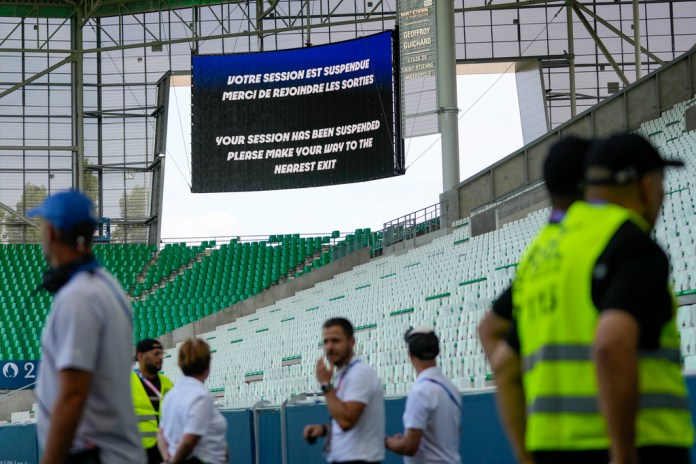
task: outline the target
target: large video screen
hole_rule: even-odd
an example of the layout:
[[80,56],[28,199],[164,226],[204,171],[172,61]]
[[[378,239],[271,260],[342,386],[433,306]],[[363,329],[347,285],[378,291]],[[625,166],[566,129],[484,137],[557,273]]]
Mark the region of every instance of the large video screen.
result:
[[358,39],[326,45],[281,51],[226,55],[196,55],[192,57],[192,192],[252,191],[310,187],[371,180],[404,174],[404,163],[400,129],[398,81],[393,64],[394,50],[394,33],[390,31]]

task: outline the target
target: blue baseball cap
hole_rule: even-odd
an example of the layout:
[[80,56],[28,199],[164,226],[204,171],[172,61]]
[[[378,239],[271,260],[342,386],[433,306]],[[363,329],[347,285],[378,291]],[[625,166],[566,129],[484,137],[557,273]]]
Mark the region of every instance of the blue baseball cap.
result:
[[69,231],[79,224],[90,222],[96,226],[96,221],[93,215],[93,204],[90,198],[83,193],[76,190],[70,190],[57,193],[50,196],[45,199],[42,204],[28,211],[27,215],[29,218],[40,217],[44,219],[60,231]]

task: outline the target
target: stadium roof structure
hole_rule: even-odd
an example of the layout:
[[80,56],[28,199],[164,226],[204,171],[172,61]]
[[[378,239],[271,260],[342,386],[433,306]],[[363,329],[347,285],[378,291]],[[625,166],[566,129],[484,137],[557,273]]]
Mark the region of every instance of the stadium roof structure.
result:
[[[189,74],[191,53],[234,53],[304,47],[354,38],[397,27],[397,0],[243,0],[239,1],[175,0],[38,0],[0,2],[0,242],[36,241],[37,232],[24,217],[27,209],[49,192],[81,185],[96,201],[99,215],[111,218],[114,229],[113,240],[157,243],[162,192],[162,168],[166,155],[166,126],[170,76]],[[696,0],[605,1],[585,2],[574,0],[454,0],[456,60],[466,72],[468,65],[497,63],[499,71],[531,70],[538,83],[543,130],[553,128],[693,47],[696,42]],[[185,179],[191,166],[173,166]],[[637,55],[633,44],[636,37],[643,48]],[[517,79],[521,97],[526,80]]]

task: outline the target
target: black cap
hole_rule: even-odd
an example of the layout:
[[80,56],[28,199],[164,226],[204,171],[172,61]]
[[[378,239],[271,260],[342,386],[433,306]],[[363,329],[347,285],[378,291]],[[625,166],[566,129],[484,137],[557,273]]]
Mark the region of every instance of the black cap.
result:
[[589,185],[619,185],[635,183],[647,173],[662,169],[668,166],[683,167],[684,163],[680,160],[669,160],[663,159],[651,143],[640,135],[627,133],[619,133],[611,136],[604,140],[597,141],[591,148],[588,154],[586,168],[598,167],[606,169],[609,173],[605,176],[586,175],[585,182]]
[[407,331],[404,337],[406,343],[407,343],[410,353],[417,358],[423,360],[431,360],[438,356],[440,351],[438,338],[432,328],[420,327],[418,328],[412,328]]
[[155,339],[142,339],[137,345],[136,349],[136,353],[144,353],[154,349],[162,349],[163,347],[159,341]]
[[543,166],[546,188],[551,195],[581,195],[584,175],[586,156],[591,144],[588,140],[572,135],[563,138],[551,146]]

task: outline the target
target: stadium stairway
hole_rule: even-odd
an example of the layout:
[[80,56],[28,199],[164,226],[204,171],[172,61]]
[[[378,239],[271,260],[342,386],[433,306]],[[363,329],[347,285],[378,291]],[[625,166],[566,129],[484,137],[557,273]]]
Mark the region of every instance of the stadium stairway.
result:
[[[195,262],[201,262],[205,257],[210,255],[212,249],[215,245],[215,241],[210,242],[204,242],[198,247],[189,248],[184,244],[178,244],[174,246],[170,244],[166,245],[163,250],[155,252],[152,259],[145,267],[136,279],[137,284],[132,289],[130,293],[133,300],[138,301],[144,300],[148,295],[163,287],[168,283],[191,268]],[[177,254],[172,256],[166,252],[173,249],[179,250]]]

